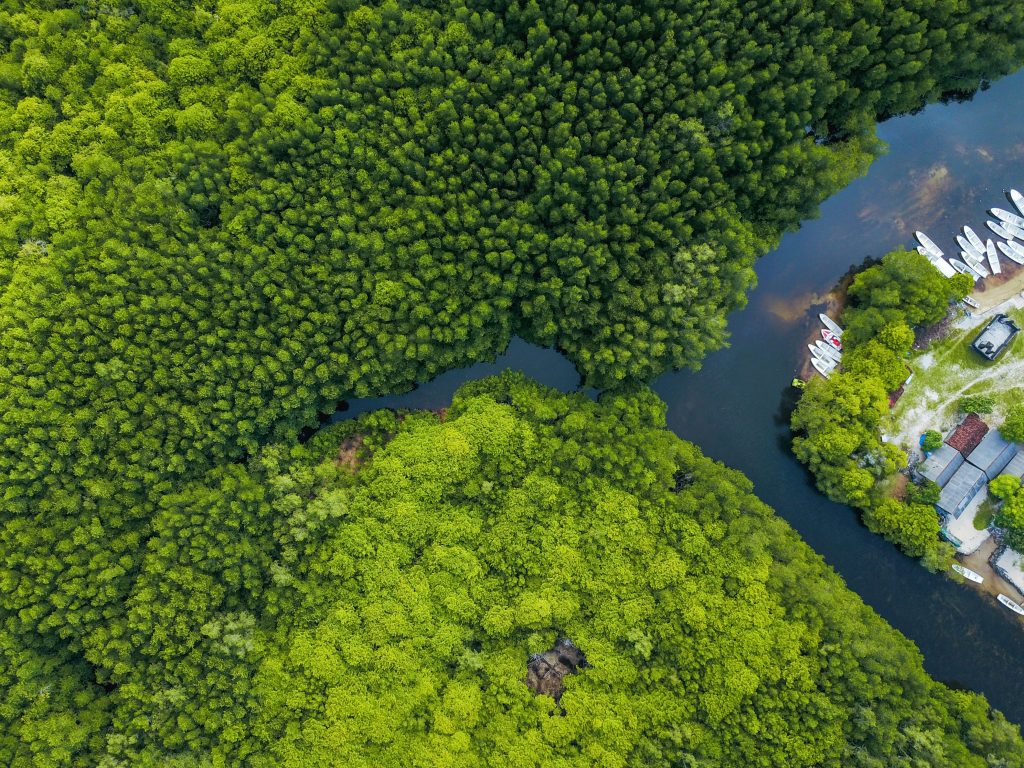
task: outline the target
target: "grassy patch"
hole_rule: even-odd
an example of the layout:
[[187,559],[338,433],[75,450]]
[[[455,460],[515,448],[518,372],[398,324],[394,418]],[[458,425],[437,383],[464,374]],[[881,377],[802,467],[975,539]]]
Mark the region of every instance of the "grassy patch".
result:
[[991,522],[996,512],[996,504],[990,496],[981,504],[973,520],[974,528],[980,531],[986,529]]

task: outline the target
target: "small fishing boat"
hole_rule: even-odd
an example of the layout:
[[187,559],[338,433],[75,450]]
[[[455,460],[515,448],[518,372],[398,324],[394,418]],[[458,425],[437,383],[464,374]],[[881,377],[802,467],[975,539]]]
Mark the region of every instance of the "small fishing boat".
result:
[[994,208],[989,211],[993,216],[1002,221],[1020,227],[1024,227],[1024,217],[1018,215],[1000,208]]
[[1011,236],[1008,239],[1024,240],[1024,227],[1003,222],[1003,229]]
[[1008,597],[1000,593],[997,598],[1002,604],[1019,615],[1024,615],[1024,608]]
[[815,344],[821,355],[827,359],[832,360],[838,363],[841,359],[842,353],[822,340],[817,340]]
[[984,578],[980,574],[957,563],[953,563],[951,568],[962,576],[971,581],[979,584],[984,582]]
[[965,226],[963,229],[965,235],[968,241],[979,251],[984,253],[985,247],[984,243],[971,227]]
[[1014,240],[1015,234],[1007,229],[1005,223],[998,223],[990,220],[985,222],[989,230],[999,237],[1005,240]]
[[913,234],[926,252],[937,258],[941,258],[945,255],[942,250],[926,235],[923,232],[917,231]]
[[[979,276],[965,264],[956,259],[950,259],[949,262],[954,270],[962,274],[967,274],[976,282]],[[1000,247],[1004,244],[1000,243]]]
[[982,244],[981,249],[975,248],[963,235],[957,235],[955,239],[963,251],[977,259],[983,259],[984,255],[983,251],[984,247]]
[[1024,265],[1024,247],[1015,242],[999,242],[997,245],[998,249],[1009,259],[1020,265]]
[[980,259],[972,254],[967,252],[961,252],[960,256],[963,262],[974,271],[982,278],[988,277],[990,273],[983,263],[984,257],[983,255]]
[[1020,213],[1022,215],[1024,215],[1024,195],[1015,189],[1011,189],[1009,192],[1009,197],[1011,201]]
[[822,329],[821,332],[822,337],[827,344],[840,351],[842,350],[842,344],[839,336],[829,329]]
[[933,257],[929,259],[930,263],[944,276],[948,278],[954,277],[956,273],[945,259]]
[[819,313],[819,318],[823,325],[828,329],[841,338],[843,334],[843,329],[827,315],[823,313]]
[[963,300],[965,304],[975,309],[980,309],[980,305],[977,301],[967,295]]
[[830,378],[830,373],[835,369],[835,365],[824,363],[820,358],[812,358],[811,362],[813,367],[826,379]]
[[992,239],[988,239],[986,242],[986,253],[989,265],[993,274],[1001,274],[1001,266],[999,262],[998,252]]

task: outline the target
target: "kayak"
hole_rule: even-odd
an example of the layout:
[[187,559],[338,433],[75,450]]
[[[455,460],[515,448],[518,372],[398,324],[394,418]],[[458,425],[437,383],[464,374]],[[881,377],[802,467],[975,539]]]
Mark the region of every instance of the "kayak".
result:
[[827,344],[840,351],[842,350],[842,344],[839,336],[832,331],[827,329],[822,329],[821,332],[822,337]]
[[999,594],[998,597],[999,602],[1017,614],[1024,615],[1024,607],[1022,607],[1005,595]]
[[835,366],[826,364],[821,360],[817,358],[812,358],[811,362],[813,367],[826,379],[830,378],[830,373],[834,370]]
[[823,341],[819,340],[814,344],[821,354],[818,355],[828,360],[832,360],[838,363],[841,359],[842,353]]
[[985,257],[983,256],[979,258],[967,252],[961,252],[961,259],[974,271],[982,278],[989,276],[989,272],[982,262]]
[[1024,217],[1015,214],[1000,208],[992,208],[989,212],[995,217],[1004,222],[1012,224],[1019,227],[1024,227]]
[[963,235],[957,235],[955,239],[963,251],[977,259],[984,258],[984,254],[983,251],[984,247],[982,244],[981,249],[975,248]]
[[989,265],[993,274],[1001,274],[1001,266],[998,257],[998,252],[992,239],[988,239],[986,242],[986,252]]
[[1020,265],[1024,265],[1024,247],[1015,242],[1001,242],[997,244],[998,249],[1012,261]]
[[1015,238],[1015,233],[1008,230],[1006,227],[1005,223],[998,223],[988,220],[990,221],[986,221],[986,225],[990,231],[991,231],[999,237],[1005,240],[1011,240]]
[[843,329],[827,315],[823,313],[819,313],[819,318],[823,325],[834,333],[839,337],[842,337],[843,333]]
[[923,232],[917,231],[914,233],[915,237],[924,249],[933,256],[941,259],[944,255],[943,251]]
[[[950,259],[949,262],[953,269],[962,274],[967,274],[976,282],[979,276],[965,264],[958,260],[954,259]],[[1004,244],[1000,243],[1001,247]]]
[[983,583],[984,579],[981,575],[957,563],[955,563],[950,567],[955,571],[964,577],[975,583]]
[[1023,195],[1015,189],[1011,189],[1009,192],[1010,199],[1019,212],[1024,216],[1024,195]]
[[965,235],[968,241],[978,250],[983,253],[985,248],[985,244],[970,226],[965,226],[963,229]]

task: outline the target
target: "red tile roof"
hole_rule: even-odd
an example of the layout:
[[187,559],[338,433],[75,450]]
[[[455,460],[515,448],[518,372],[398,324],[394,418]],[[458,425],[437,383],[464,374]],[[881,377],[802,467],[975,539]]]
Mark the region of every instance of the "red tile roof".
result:
[[974,450],[989,431],[988,425],[975,413],[970,413],[964,420],[945,441],[949,445],[959,451],[962,455],[966,456]]

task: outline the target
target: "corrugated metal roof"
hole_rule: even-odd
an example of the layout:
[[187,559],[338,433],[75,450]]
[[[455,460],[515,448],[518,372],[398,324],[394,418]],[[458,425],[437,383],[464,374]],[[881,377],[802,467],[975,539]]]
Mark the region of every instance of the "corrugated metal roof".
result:
[[985,472],[990,479],[998,475],[1014,456],[1016,449],[1014,445],[1005,440],[997,430],[990,430],[974,450],[967,457],[967,461]]
[[953,447],[945,443],[935,451],[919,466],[918,471],[926,478],[941,485],[948,481],[951,475],[964,461],[963,456]]
[[1024,450],[1018,449],[1016,454],[1002,471],[1001,474],[1013,475],[1017,477],[1024,478]]
[[985,485],[987,479],[984,472],[971,464],[965,463],[957,470],[943,489],[937,506],[942,511],[955,517],[959,516],[977,491]]

